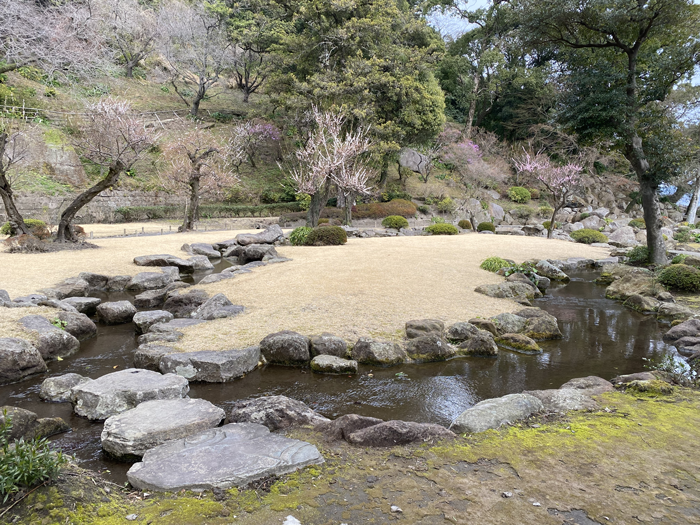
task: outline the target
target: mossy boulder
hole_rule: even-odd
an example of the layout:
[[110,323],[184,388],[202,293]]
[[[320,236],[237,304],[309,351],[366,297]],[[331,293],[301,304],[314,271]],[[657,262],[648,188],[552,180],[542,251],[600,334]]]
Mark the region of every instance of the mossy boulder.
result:
[[538,354],[544,352],[534,340],[522,334],[512,333],[507,333],[500,336],[495,339],[496,344],[500,347],[517,352],[527,354]]

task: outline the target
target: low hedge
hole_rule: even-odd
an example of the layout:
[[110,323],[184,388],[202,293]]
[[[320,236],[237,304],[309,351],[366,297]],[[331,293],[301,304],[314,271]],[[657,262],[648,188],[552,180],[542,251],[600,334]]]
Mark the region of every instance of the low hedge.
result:
[[597,230],[587,229],[584,228],[570,233],[570,236],[577,242],[586,244],[601,243],[607,243],[608,241],[607,236]]
[[347,243],[347,234],[344,229],[338,226],[322,226],[313,229],[307,236],[304,244],[308,246],[320,246],[341,245]]
[[495,227],[493,223],[489,222],[482,222],[478,224],[477,229],[478,232],[486,231],[490,231],[495,233]]
[[660,283],[673,290],[689,292],[695,292],[700,291],[700,270],[691,266],[683,264],[673,264],[663,269],[658,275],[658,279]]
[[392,228],[398,230],[402,228],[408,228],[409,224],[406,218],[398,215],[387,216],[382,222],[382,226],[386,228]]
[[433,224],[425,228],[425,231],[430,233],[433,235],[456,235],[460,232],[454,225],[446,223],[440,223],[436,224]]

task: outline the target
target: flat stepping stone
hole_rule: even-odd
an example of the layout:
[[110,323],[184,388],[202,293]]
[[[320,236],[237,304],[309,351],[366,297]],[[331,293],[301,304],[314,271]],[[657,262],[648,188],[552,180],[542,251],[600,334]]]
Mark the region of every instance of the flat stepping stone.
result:
[[202,255],[207,257],[210,259],[219,259],[222,257],[221,253],[217,250],[213,248],[212,244],[202,243],[193,243],[191,244],[185,244],[181,247],[182,251],[192,255]]
[[165,267],[170,266],[178,268],[179,272],[186,273],[192,273],[195,269],[195,265],[191,260],[187,260],[168,254],[157,254],[153,255],[134,257],[134,263],[139,266],[144,266]]
[[244,307],[239,305],[235,305],[223,294],[219,293],[208,299],[192,313],[192,318],[207,320],[211,320],[236,316],[244,311]]
[[172,374],[163,375],[159,373],[142,369],[127,369],[105,375],[92,381],[75,386],[72,390],[71,399],[75,413],[93,420],[104,420],[111,416],[130,410],[142,402],[159,399],[177,399],[185,397],[189,390],[188,382],[185,378]]
[[510,424],[528,417],[543,410],[543,405],[540,399],[528,394],[522,393],[518,394],[510,394],[502,397],[484,400],[468,409],[455,419],[449,429],[457,433],[474,433],[483,432],[490,429],[497,429],[503,425]]
[[174,317],[172,313],[162,310],[155,310],[153,311],[139,312],[134,315],[133,320],[139,333],[147,333],[152,325],[159,323],[166,323],[174,319]]
[[186,438],[171,441],[146,452],[141,462],[134,464],[127,473],[128,482],[139,490],[162,491],[225,489],[247,485],[258,479],[290,473],[307,466],[324,463],[324,459],[315,446],[305,442],[270,433],[266,427],[257,424],[239,423],[204,431]]
[[69,373],[60,376],[52,377],[45,379],[41,385],[39,395],[42,400],[52,402],[70,402],[71,388],[81,384],[92,380],[75,373]]
[[318,355],[312,359],[310,364],[312,371],[317,373],[334,374],[356,374],[358,370],[358,365],[357,361],[345,359],[330,355]]
[[131,322],[137,311],[136,307],[128,301],[119,301],[115,302],[108,302],[100,304],[97,308],[97,315],[100,320],[106,324],[122,324]]
[[46,372],[47,367],[38,350],[27,341],[19,338],[0,338],[0,384],[4,384],[19,380],[34,374]]
[[92,297],[69,297],[62,300],[63,303],[67,303],[74,308],[80,313],[90,316],[94,315],[96,311],[97,306],[102,302],[101,299]]
[[206,321],[198,319],[187,319],[184,318],[180,319],[174,319],[170,321],[163,323],[157,323],[151,326],[148,333],[163,332],[169,332],[178,331],[184,328],[197,325],[206,322]]
[[203,399],[174,399],[148,401],[140,404],[135,408],[109,418],[105,421],[101,439],[103,450],[113,457],[122,460],[131,460],[140,458],[149,450],[172,440],[186,437],[217,426],[225,417],[224,410]]
[[159,366],[162,373],[174,373],[192,381],[215,382],[225,382],[243,376],[257,367],[260,360],[260,350],[258,346],[248,348],[224,351],[211,351],[172,353],[161,357]]

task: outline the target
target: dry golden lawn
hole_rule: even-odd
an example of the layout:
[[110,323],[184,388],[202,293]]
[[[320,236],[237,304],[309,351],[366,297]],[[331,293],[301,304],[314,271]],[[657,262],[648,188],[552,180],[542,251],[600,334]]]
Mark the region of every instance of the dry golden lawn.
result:
[[[229,349],[258,343],[266,334],[287,329],[308,335],[328,331],[354,342],[358,337],[399,338],[407,320],[419,318],[437,318],[449,323],[516,310],[520,306],[509,300],[489,298],[473,291],[478,285],[498,282],[503,278],[479,269],[482,259],[495,255],[521,262],[530,258],[607,257],[607,250],[567,242],[528,237],[465,234],[457,236],[407,237],[361,239],[351,238],[344,247],[280,247],[277,252],[293,261],[259,268],[229,280],[202,286],[209,294],[224,293],[232,302],[246,306],[246,312],[236,318],[217,320],[186,330],[186,337],[175,346],[182,351]],[[114,275],[134,274],[149,270],[132,264],[134,256],[161,253],[186,256],[180,249],[183,243],[220,241],[242,232],[232,231],[102,239],[94,240],[101,249],[27,255],[0,253],[0,285],[13,297],[51,286],[82,271]]]

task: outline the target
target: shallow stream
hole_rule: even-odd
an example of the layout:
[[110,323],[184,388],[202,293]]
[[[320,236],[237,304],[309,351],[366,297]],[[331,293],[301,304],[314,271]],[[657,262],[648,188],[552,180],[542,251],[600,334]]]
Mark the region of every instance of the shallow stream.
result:
[[[354,413],[386,419],[398,419],[447,425],[460,413],[481,400],[526,390],[556,388],[573,377],[597,375],[608,379],[620,374],[643,371],[646,358],[657,360],[671,348],[661,341],[662,331],[653,316],[644,316],[604,297],[605,287],[594,284],[595,273],[571,274],[572,280],[568,285],[552,287],[535,305],[556,316],[564,336],[560,341],[541,342],[544,354],[534,356],[502,351],[497,358],[459,358],[444,362],[381,368],[362,366],[357,376],[328,376],[313,374],[310,370],[269,366],[253,371],[244,378],[223,384],[191,383],[190,396],[205,399],[227,410],[237,400],[259,395],[283,395],[303,401],[322,414],[332,418],[345,414]],[[36,412],[41,417],[61,417],[72,427],[72,431],[52,438],[53,443],[67,453],[76,455],[83,467],[105,472],[112,481],[123,483],[130,464],[112,462],[102,454],[100,440],[102,425],[74,415],[69,403],[47,403],[40,400],[38,394],[41,383],[46,377],[72,372],[95,378],[110,372],[133,366],[133,352],[137,346],[133,324],[111,326],[98,325],[98,336],[83,343],[77,354],[49,364],[49,373],[10,385],[0,386],[0,405],[13,405]],[[220,271],[229,264],[224,262],[214,271]],[[124,298],[109,296],[109,301]]]

